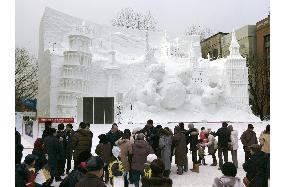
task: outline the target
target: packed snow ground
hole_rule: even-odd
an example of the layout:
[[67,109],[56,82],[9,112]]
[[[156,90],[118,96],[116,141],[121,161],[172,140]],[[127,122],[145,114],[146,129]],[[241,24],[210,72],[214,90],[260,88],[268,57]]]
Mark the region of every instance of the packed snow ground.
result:
[[[211,187],[213,182],[214,178],[222,176],[221,170],[218,170],[218,166],[209,166],[213,163],[211,155],[206,155],[206,160],[207,166],[200,166],[200,173],[194,173],[190,171],[190,170],[182,175],[179,175],[176,173],[177,169],[176,165],[174,163],[174,156],[173,159],[170,178],[173,180],[173,187]],[[111,129],[111,125],[96,124],[91,126],[91,129],[94,135],[93,140],[92,154],[96,156],[95,151],[96,146],[99,142],[98,135],[106,133]],[[245,175],[245,171],[241,168],[244,161],[245,156],[243,151],[241,141],[239,140],[238,158],[239,166],[237,175],[241,180]],[[22,136],[22,143],[25,148],[23,154],[23,159],[28,154],[32,153],[33,143],[34,140],[29,139],[25,136]],[[210,127],[212,131],[217,131],[217,129],[221,127],[221,123],[196,123],[195,127],[199,129],[204,126],[206,129]],[[132,131],[132,130],[137,127],[143,128],[145,126],[144,122],[139,124],[119,124],[119,129],[123,131],[126,127]],[[232,123],[234,129],[238,131],[239,138],[243,132],[247,129],[247,123]],[[258,138],[260,133],[264,130],[268,122],[264,122],[260,123],[253,123],[254,128]],[[168,127],[174,129],[177,124],[172,123],[168,124],[160,124],[164,127]],[[192,168],[191,154],[188,152],[189,162],[189,168]],[[60,184],[55,182],[52,184],[57,187]],[[232,161],[230,151],[229,153],[229,161]],[[75,124],[73,129],[76,131],[77,127]],[[110,187],[111,185],[109,184],[106,186]],[[187,129],[187,124],[185,126]],[[130,185],[131,187],[135,185]]]

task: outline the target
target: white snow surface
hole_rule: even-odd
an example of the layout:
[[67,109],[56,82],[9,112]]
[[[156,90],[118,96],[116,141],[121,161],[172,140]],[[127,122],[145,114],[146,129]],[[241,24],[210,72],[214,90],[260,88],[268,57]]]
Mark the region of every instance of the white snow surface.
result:
[[[212,163],[212,157],[209,155],[205,157],[206,159],[207,166],[200,166],[200,173],[194,173],[190,171],[187,172],[182,175],[176,175],[177,168],[174,162],[174,156],[173,158],[171,172],[170,177],[173,181],[173,187],[211,187],[214,180],[214,178],[223,176],[220,170],[218,170],[218,166],[210,166]],[[91,130],[94,134],[93,141],[92,154],[96,156],[95,151],[96,146],[99,142],[98,135],[106,133],[111,129],[111,125],[97,124],[91,125]],[[239,166],[237,176],[241,179],[245,176],[245,172],[242,168],[242,164],[244,163],[244,153],[242,147],[241,141],[239,139],[239,144],[238,155]],[[22,136],[22,144],[25,146],[23,160],[26,155],[31,153],[33,146],[33,141],[37,138],[32,139],[28,139],[26,136]],[[204,126],[206,129],[210,127],[212,131],[217,131],[217,129],[221,127],[221,123],[196,123],[194,127],[199,129]],[[121,131],[127,128],[132,131],[136,128],[143,128],[146,122],[145,123],[135,124],[119,124],[118,126]],[[260,122],[258,123],[251,123],[255,126],[254,130],[259,138],[261,133],[269,122]],[[239,138],[243,131],[247,130],[247,123],[229,123],[238,131]],[[158,123],[164,127],[168,127],[172,129],[178,124],[176,123]],[[191,154],[188,152],[189,167],[192,168]],[[59,183],[54,182],[53,185],[57,187],[59,186]],[[229,161],[232,161],[230,151],[229,153]],[[77,125],[75,123],[74,130],[77,130]],[[185,127],[187,130],[187,123],[185,123]],[[109,184],[106,186],[110,187],[111,185]],[[133,185],[129,186],[132,187]],[[206,151],[207,154],[207,148]]]

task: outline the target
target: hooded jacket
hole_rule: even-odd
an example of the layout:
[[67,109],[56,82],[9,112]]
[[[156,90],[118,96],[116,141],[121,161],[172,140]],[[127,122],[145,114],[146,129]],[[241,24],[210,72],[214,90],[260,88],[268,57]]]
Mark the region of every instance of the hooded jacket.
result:
[[133,143],[129,152],[132,156],[131,165],[131,169],[143,172],[145,166],[144,165],[147,161],[147,156],[152,153],[153,153],[153,151],[150,145],[144,140],[135,140],[134,145]]
[[121,151],[120,156],[122,163],[123,166],[126,171],[129,171],[130,169],[130,165],[128,159],[129,153],[132,146],[132,144],[130,140],[126,139],[121,139],[123,140],[118,140],[117,144]]
[[71,143],[72,145],[72,150],[74,150],[73,156],[75,161],[76,160],[77,160],[80,153],[84,151],[89,151],[90,153],[92,145],[92,141],[93,135],[91,131],[84,129],[80,129],[76,131],[74,135]]
[[213,187],[244,187],[243,183],[242,182],[239,178],[235,177],[225,176],[223,176],[219,178],[215,178],[213,185]]

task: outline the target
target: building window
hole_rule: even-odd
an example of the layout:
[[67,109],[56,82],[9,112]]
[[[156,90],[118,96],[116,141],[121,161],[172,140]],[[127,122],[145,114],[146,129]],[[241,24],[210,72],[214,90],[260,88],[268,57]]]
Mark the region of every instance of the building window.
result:
[[270,35],[266,35],[265,37],[264,35],[264,56],[269,64],[270,60]]

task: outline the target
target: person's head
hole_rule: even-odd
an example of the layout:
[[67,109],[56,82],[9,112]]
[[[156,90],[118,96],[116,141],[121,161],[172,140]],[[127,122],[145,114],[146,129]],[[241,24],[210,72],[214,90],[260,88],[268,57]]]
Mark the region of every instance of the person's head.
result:
[[201,127],[201,131],[204,131],[205,129],[205,127]]
[[226,176],[235,177],[237,173],[237,169],[235,165],[231,162],[228,162],[224,163],[221,169],[222,173]]
[[197,143],[200,144],[198,143],[203,143],[203,140],[202,139],[198,139]]
[[57,132],[55,128],[50,128],[50,132],[49,130],[50,134],[48,135],[55,136],[57,135]]
[[174,132],[175,134],[181,132],[181,128],[178,126],[177,126],[174,128]]
[[58,129],[59,131],[63,131],[64,129],[64,125],[65,124],[62,123],[58,124]]
[[78,162],[80,165],[81,162],[85,162],[92,157],[92,154],[88,151],[85,151],[81,152],[78,156]]
[[231,125],[229,125],[228,128],[229,131],[233,131],[233,126]]
[[158,130],[162,128],[162,126],[161,125],[157,125],[156,128],[157,130],[158,128]]
[[96,157],[91,157],[86,163],[86,168],[89,174],[90,173],[91,173],[95,175],[100,178],[103,174],[104,163],[102,159],[102,158],[98,157],[100,156],[94,156]]
[[42,138],[37,138],[35,142],[34,143],[34,149],[38,150],[42,150],[44,148],[43,145],[44,142],[43,142]]
[[130,134],[131,137],[131,133],[130,129],[126,129],[125,128],[124,133],[126,133]]
[[268,134],[270,134],[270,127],[269,123],[266,127],[265,133]]
[[128,132],[124,132],[122,136],[122,139],[128,139],[129,141],[131,134]]
[[38,157],[37,156],[32,154],[28,154],[25,158],[24,163],[31,167],[34,167],[35,166],[35,162]]
[[158,159],[156,159],[152,161],[150,167],[154,176],[161,175],[162,175],[165,169],[165,165],[163,161],[164,160]]
[[80,122],[79,127],[79,128],[84,129],[86,128],[86,124],[84,122]]
[[184,129],[184,123],[182,122],[180,122],[179,125],[182,130]]
[[87,122],[86,125],[86,129],[90,129],[90,123]]
[[99,138],[99,143],[103,143],[104,144],[108,143],[108,140],[106,135],[105,134],[101,134],[97,137]]
[[70,123],[66,125],[66,131],[70,132],[71,131],[73,127],[72,124],[71,125]]
[[213,131],[212,130],[211,128],[207,128],[207,134],[209,134]]
[[149,119],[147,122],[147,126],[149,127],[153,127],[153,120]]
[[193,123],[189,123],[188,126],[189,130],[193,129],[194,128],[194,124]]
[[261,146],[257,144],[254,144],[250,146],[249,147],[251,155],[253,155],[261,151]]
[[222,122],[222,127],[227,127],[228,125],[228,123],[226,122]]
[[145,136],[143,133],[138,133],[136,139],[139,140],[144,140]]
[[118,131],[118,125],[115,123],[113,123],[111,130],[114,134],[115,133]]
[[47,130],[51,128],[52,124],[50,121],[46,121],[48,122],[45,122],[45,130]]
[[248,130],[253,130],[254,128],[255,127],[251,124],[248,124]]

